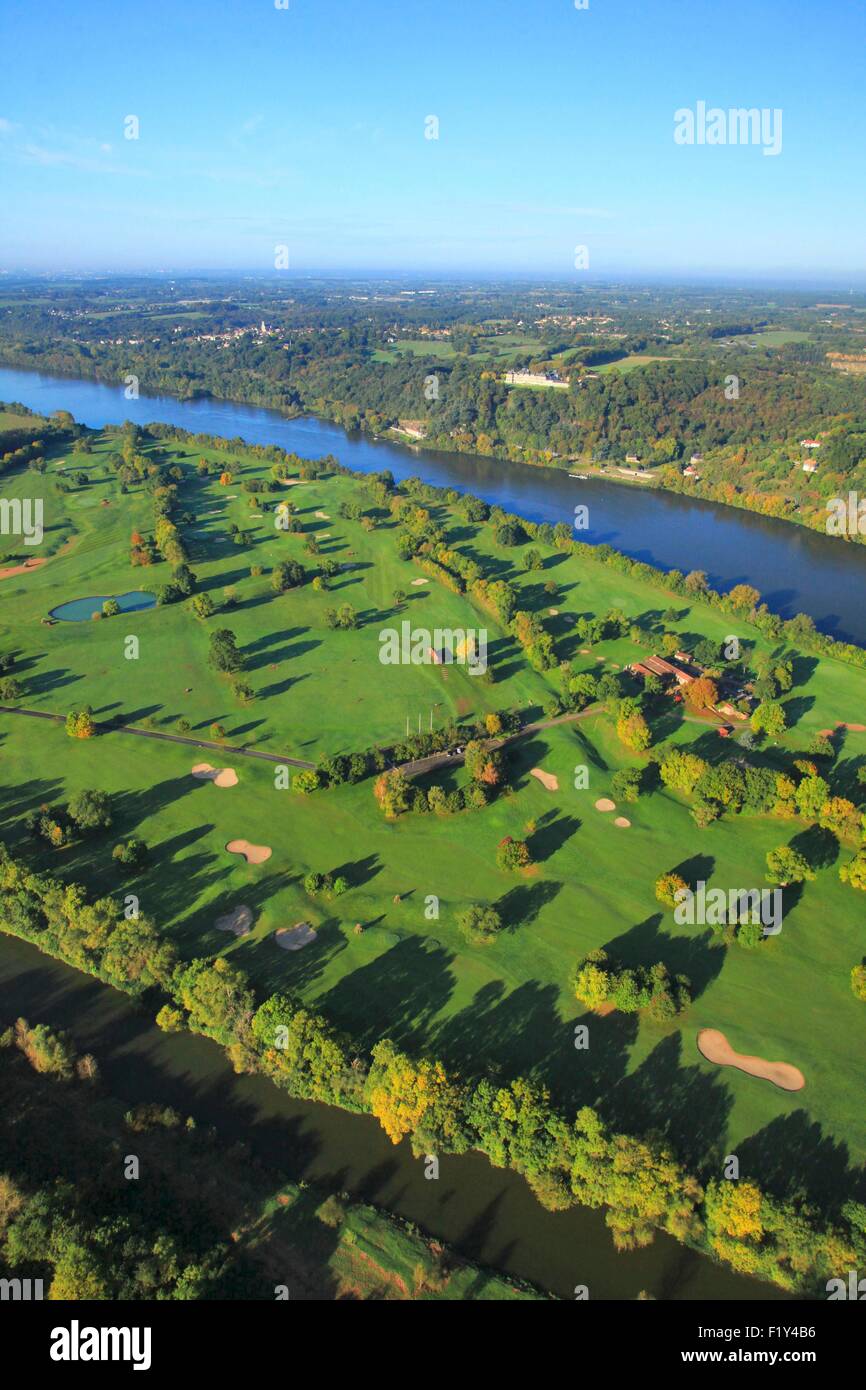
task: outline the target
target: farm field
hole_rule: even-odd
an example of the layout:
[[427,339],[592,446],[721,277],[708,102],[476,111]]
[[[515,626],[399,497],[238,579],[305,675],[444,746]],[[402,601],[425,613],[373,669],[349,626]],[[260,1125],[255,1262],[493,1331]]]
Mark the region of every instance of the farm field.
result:
[[[619,769],[647,765],[621,743],[608,710],[594,706],[574,721],[528,732],[506,747],[506,785],[484,809],[385,818],[374,799],[372,778],[303,795],[276,784],[274,763],[141,738],[116,729],[85,741],[68,737],[63,727],[0,711],[0,838],[36,867],[105,896],[131,891],[186,958],[227,955],[263,994],[285,989],[315,1007],[367,1050],[385,1035],[412,1052],[428,1051],[468,1076],[524,1074],[548,1085],[558,1103],[594,1106],[620,1130],[665,1133],[689,1165],[701,1170],[733,1149],[770,1183],[790,1164],[816,1196],[866,1159],[866,1135],[859,1098],[866,1080],[862,1009],[849,984],[863,951],[860,896],[837,875],[853,844],[827,851],[814,879],[787,894],[783,931],[752,951],[717,943],[709,928],[678,926],[654,894],[655,879],[669,869],[718,887],[765,887],[766,852],[806,832],[803,823],[742,814],[698,829],[685,798],[659,785],[617,810],[631,825],[595,809]],[[274,492],[247,494],[243,483],[270,479],[270,462],[253,453],[165,441],[140,446],[181,470],[179,510],[191,569],[218,611],[201,621],[184,601],[92,622],[43,624],[52,607],[73,598],[161,588],[169,566],[131,566],[130,535],[152,530],[152,496],[139,484],[122,493],[110,461],[118,435],[93,435],[91,453],[57,453],[42,473],[13,473],[3,495],[44,497],[47,564],[0,582],[0,650],[14,653],[22,707],[62,715],[90,704],[96,721],[116,720],[143,729],[211,740],[220,724],[226,744],[318,763],[322,758],[395,743],[415,731],[510,708],[542,723],[560,674],[533,670],[515,638],[464,594],[453,593],[396,552],[397,525],[361,480],[329,473]],[[735,628],[755,652],[776,651],[748,622],[546,544],[499,545],[492,529],[441,500],[427,504],[453,547],[520,591],[519,607],[542,616],[561,660],[577,671],[616,672],[647,653],[629,636],[582,645],[574,622],[613,610],[675,631],[686,651],[703,637],[722,643]],[[588,1014],[567,983],[574,962],[601,946],[630,968],[662,961],[692,982],[693,1003],[678,1019],[662,1025],[631,1013]],[[836,660],[795,654],[787,731],[756,754],[770,764],[803,754],[818,731],[862,717],[866,676]],[[406,621],[429,630],[487,627],[495,683],[474,677],[462,665],[381,665],[379,633]],[[27,813],[65,804],[86,787],[111,794],[112,828],[54,849],[32,838]],[[798,1067],[807,1086],[795,1094],[701,1058],[695,1040],[702,1028],[720,1030],[735,1050]],[[713,763],[740,750],[669,701],[650,718],[654,740],[686,747]],[[208,662],[209,633],[224,626],[235,632],[255,698],[243,706]],[[326,592],[303,586],[276,594],[269,571],[287,556],[312,569],[325,556],[341,566]],[[490,947],[469,946],[457,925],[458,913],[477,903],[495,905],[504,929]],[[134,836],[148,845],[148,859],[138,875],[120,880],[111,847]],[[518,875],[497,867],[496,848],[507,836],[528,842],[534,865]],[[866,732],[841,735],[836,770],[848,778],[866,763]],[[300,923],[311,924],[317,937],[301,951],[280,950],[274,932]],[[344,895],[311,897],[303,883],[310,872],[346,878]],[[203,759],[237,773],[237,785],[223,787],[191,775]],[[289,496],[303,531],[282,533],[267,508]],[[324,610],[345,602],[358,613],[357,629],[328,629]],[[251,910],[252,929],[237,938],[215,923],[241,905]],[[273,851],[265,863],[250,864],[224,847],[236,838]],[[421,780],[465,787],[469,774],[459,766]],[[338,510],[353,503],[376,517],[373,529]],[[574,1028],[590,1022],[592,1047],[576,1051]],[[129,635],[139,638],[139,658],[123,656]],[[529,548],[540,551],[541,569],[524,568]],[[532,769],[552,775],[559,786],[547,791]],[[56,479],[86,477],[58,495]]]

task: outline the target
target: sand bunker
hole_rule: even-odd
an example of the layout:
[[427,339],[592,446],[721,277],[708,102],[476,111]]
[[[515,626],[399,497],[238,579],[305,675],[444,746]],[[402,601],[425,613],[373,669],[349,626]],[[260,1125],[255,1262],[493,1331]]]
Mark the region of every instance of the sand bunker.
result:
[[799,1069],[786,1063],[767,1061],[761,1057],[739,1054],[731,1047],[723,1033],[712,1029],[701,1029],[697,1036],[697,1048],[708,1061],[724,1066],[732,1066],[750,1075],[770,1081],[780,1088],[789,1091],[796,1091],[805,1088],[805,1079]]
[[289,478],[287,479],[277,479],[281,484],[285,486],[303,485],[308,480],[297,478]]
[[609,812],[616,809],[616,803],[608,798],[600,798],[595,803],[595,809],[601,812]]
[[212,781],[216,786],[224,788],[238,785],[238,777],[233,768],[216,769],[206,762],[194,765],[191,771],[193,776],[199,779]]
[[35,558],[27,560],[20,564],[2,569],[0,569],[0,580],[12,577],[29,571],[38,568],[46,563],[46,558]]
[[218,930],[230,932],[238,936],[244,936],[250,932],[253,921],[253,912],[247,905],[239,905],[231,912],[223,916],[218,917],[215,921],[215,926]]
[[425,578],[417,578],[411,581],[412,586],[420,586],[425,585],[430,583],[429,579]]
[[227,843],[225,847],[228,852],[243,855],[246,859],[248,864],[259,864],[268,860],[272,854],[272,847],[255,845],[244,839],[236,839]]
[[558,616],[560,611],[556,608],[549,608],[548,612],[550,616]]
[[621,816],[614,819],[614,823],[617,827],[624,828],[630,828],[631,822],[626,818]]
[[276,943],[282,950],[297,951],[316,940],[317,934],[315,930],[309,923],[303,922],[292,928],[281,928],[274,932]]
[[548,791],[555,791],[559,790],[559,784],[556,776],[548,773],[539,768],[534,768],[530,770],[530,775],[538,779]]
[[330,515],[321,510],[317,510],[315,513],[315,517],[318,519],[330,520],[331,519]]

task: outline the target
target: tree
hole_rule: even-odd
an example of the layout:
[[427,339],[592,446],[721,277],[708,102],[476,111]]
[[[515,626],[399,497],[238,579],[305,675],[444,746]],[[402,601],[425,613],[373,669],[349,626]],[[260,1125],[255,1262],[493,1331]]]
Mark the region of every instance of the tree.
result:
[[305,795],[316,791],[321,785],[321,774],[315,769],[305,769],[293,776],[292,783],[293,789],[297,792]]
[[23,693],[23,688],[21,683],[15,676],[11,676],[0,679],[0,701],[7,703],[14,703],[22,697]]
[[854,967],[851,972],[851,988],[856,997],[861,1001],[866,1002],[866,964],[861,964]]
[[117,844],[112,851],[112,858],[124,874],[130,875],[136,873],[141,868],[147,857],[147,845],[140,839],[134,837],[127,841]]
[[82,739],[93,737],[96,731],[96,726],[88,709],[83,711],[72,712],[67,715],[65,723],[66,732],[71,737]]
[[501,756],[497,750],[489,751],[481,740],[471,740],[465,747],[464,764],[469,775],[474,782],[482,782],[490,786],[498,785],[502,776],[502,761]]
[[358,628],[358,617],[356,612],[349,603],[343,603],[338,609],[326,608],[323,615],[326,626],[332,629],[341,630],[348,630]]
[[208,593],[204,592],[194,594],[191,599],[190,606],[191,610],[198,619],[204,620],[212,616],[215,610],[213,602]]
[[739,612],[750,613],[756,609],[761,600],[760,592],[752,586],[745,584],[739,584],[732,587],[726,597],[727,602],[734,610]]
[[682,899],[677,897],[678,893],[682,894],[689,888],[685,879],[675,872],[671,871],[660,876],[657,880],[655,886],[655,894],[657,899],[667,906],[674,908]]
[[119,604],[116,598],[111,597],[104,601],[102,607],[102,613],[103,617],[108,618],[116,616],[120,613],[120,609]]
[[589,953],[575,968],[570,981],[575,997],[589,1009],[597,1009],[609,1000],[614,982],[614,976],[608,968],[609,957],[604,950],[598,949]]
[[787,718],[784,707],[778,702],[773,700],[767,700],[758,706],[753,713],[750,721],[753,732],[758,733],[764,732],[771,737],[779,736],[787,727]]
[[457,926],[461,933],[471,945],[491,945],[504,925],[498,912],[491,906],[472,905],[457,914]]
[[278,593],[284,592],[291,588],[297,587],[303,584],[305,579],[305,572],[303,566],[293,559],[288,559],[279,562],[274,568],[271,578],[272,588]]
[[866,892],[866,848],[861,848],[848,863],[840,866],[839,873],[841,881],[847,883],[853,888]]
[[686,690],[686,698],[696,709],[715,708],[719,698],[717,686],[714,681],[707,676],[702,676],[689,684]]
[[106,792],[88,789],[80,792],[70,801],[68,809],[71,820],[82,830],[110,827],[112,819],[111,798]]
[[499,868],[506,871],[523,869],[531,865],[533,861],[526,841],[516,840],[509,836],[504,838],[500,843],[497,850],[496,861]]
[[373,791],[377,802],[387,818],[392,819],[408,810],[411,789],[411,784],[402,771],[396,767],[382,773],[375,781]]
[[706,771],[708,764],[696,754],[681,751],[676,748],[665,753],[659,764],[660,777],[665,785],[686,795],[691,795],[700,779]]
[[639,797],[642,779],[641,770],[632,768],[619,769],[613,776],[611,783],[613,796],[616,800],[631,803],[636,802]]
[[642,752],[649,748],[652,741],[651,732],[644,716],[634,702],[624,700],[621,704],[616,726],[618,736],[623,743],[634,752]]
[[797,786],[795,794],[796,805],[801,816],[810,821],[817,821],[830,798],[830,786],[824,779],[816,775],[807,775]]
[[455,1147],[453,1140],[459,1130],[459,1090],[449,1080],[441,1063],[424,1059],[416,1061],[399,1051],[389,1039],[377,1042],[372,1051],[372,1062],[366,1088],[367,1101],[371,1112],[379,1121],[389,1138],[396,1144],[406,1135],[423,1135],[434,1152],[438,1141],[443,1147]]
[[219,671],[231,674],[244,668],[244,659],[241,653],[237,650],[235,634],[230,629],[222,628],[212,633],[210,638],[209,663]]
[[768,881],[784,887],[791,883],[814,880],[815,875],[804,855],[790,846],[781,846],[773,850],[768,851],[766,857]]

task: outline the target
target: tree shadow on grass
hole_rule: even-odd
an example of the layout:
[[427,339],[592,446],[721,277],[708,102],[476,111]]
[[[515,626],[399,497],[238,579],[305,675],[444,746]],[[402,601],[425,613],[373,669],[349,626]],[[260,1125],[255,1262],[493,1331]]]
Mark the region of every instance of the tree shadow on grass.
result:
[[[741,1179],[753,1179],[766,1191],[781,1199],[806,1201],[819,1207],[822,1212],[836,1215],[845,1201],[852,1199],[863,1201],[866,1196],[866,1169],[850,1167],[848,1146],[825,1134],[820,1124],[812,1119],[804,1109],[798,1109],[789,1114],[778,1116],[766,1126],[737,1145]],[[756,1085],[766,1086],[771,1083],[755,1081]]]
[[250,672],[298,657],[316,648],[321,645],[321,639],[314,638],[270,651],[262,651],[251,659],[247,656],[245,664],[245,671]]
[[573,724],[572,729],[582,754],[587,763],[601,771],[609,771],[609,765],[603,756],[579,726]]
[[698,853],[676,865],[671,871],[680,875],[694,891],[699,882],[709,882],[715,867],[715,861],[714,856]]
[[787,717],[788,729],[792,728],[813,708],[815,701],[814,696],[797,696],[784,700],[783,707]]
[[513,931],[523,926],[527,926],[535,921],[542,909],[555,899],[562,890],[562,884],[548,880],[520,885],[511,889],[495,902],[494,907],[499,914],[506,929]]
[[82,676],[71,672],[66,668],[59,668],[52,670],[39,672],[27,679],[26,696],[28,700],[38,695],[42,695],[59,690],[82,680]]
[[360,966],[334,985],[319,1001],[324,1012],[352,1035],[362,1047],[369,1049],[384,1035],[403,1047],[427,1050],[432,1021],[447,1004],[454,990],[453,955],[440,945],[415,937],[402,940],[374,960]]
[[[382,872],[383,867],[376,852],[355,861],[347,861],[331,870],[334,878],[341,876],[346,878],[350,888],[361,887]],[[408,896],[404,891],[402,897]]]
[[65,784],[62,779],[56,777],[49,779],[42,778],[15,785],[6,784],[0,787],[0,828],[11,827],[14,822],[45,805],[54,805],[65,789]]
[[[350,948],[337,918],[329,918],[316,925],[317,938],[301,949],[293,952],[280,948],[274,933],[277,927],[255,941],[247,944],[240,938],[235,949],[240,952],[236,962],[249,972],[257,986],[269,992],[280,991],[302,994],[317,982],[336,959]],[[277,926],[293,927],[304,918],[288,914]],[[237,898],[255,908],[248,895],[238,894]]]
[[807,861],[813,868],[818,869],[830,867],[837,862],[840,852],[840,845],[836,836],[827,828],[814,824],[793,837],[789,845],[804,856]]
[[671,936],[661,930],[663,915],[656,913],[608,943],[605,948],[622,967],[649,966],[660,961],[664,962],[671,976],[683,975],[689,980],[692,999],[699,997],[720,973],[725,963],[726,947],[716,943],[710,929],[694,928],[695,936]]
[[529,837],[527,842],[534,861],[541,863],[550,859],[576,834],[582,822],[576,817],[548,811],[537,823],[537,829]]
[[[555,986],[529,980],[511,991],[498,979],[479,988],[470,1005],[437,1025],[433,1040],[433,1051],[463,1075],[475,1080],[487,1076],[499,1081],[522,1075],[549,1087],[557,1105],[569,1107],[595,1103],[625,1071],[629,1049],[637,1033],[637,1019],[617,1014],[603,1018],[587,1014],[577,1021],[562,1018],[559,1008],[560,991]],[[591,1045],[582,1051],[575,1048],[575,1022],[589,1024]]]
[[635,1071],[624,1077],[602,1100],[601,1111],[613,1128],[631,1134],[647,1135],[655,1132],[670,1141],[678,1157],[690,1171],[703,1170],[720,1173],[725,1151],[725,1138],[733,1102],[729,1089],[718,1077],[703,1070],[696,1057],[694,1065],[684,1065],[682,1058],[683,1040],[678,1032],[660,1040]]

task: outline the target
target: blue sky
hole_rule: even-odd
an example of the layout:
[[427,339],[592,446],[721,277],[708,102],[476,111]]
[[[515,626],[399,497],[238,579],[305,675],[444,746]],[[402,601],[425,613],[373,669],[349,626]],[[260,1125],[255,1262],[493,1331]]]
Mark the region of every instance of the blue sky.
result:
[[[288,245],[289,270],[463,271],[580,278],[721,276],[863,282],[866,219],[866,107],[861,99],[866,10],[861,0],[596,0],[580,11],[571,0],[290,0],[284,11],[271,0],[38,0],[4,0],[0,34],[5,76],[0,93],[0,267],[16,270],[273,269],[275,245]],[[673,114],[700,101],[713,106],[782,109],[782,151],[776,157],[753,145],[676,145]],[[127,115],[140,118],[139,140],[123,138]],[[574,269],[577,246],[588,247],[589,271]],[[425,139],[425,118],[438,117],[439,139]]]

